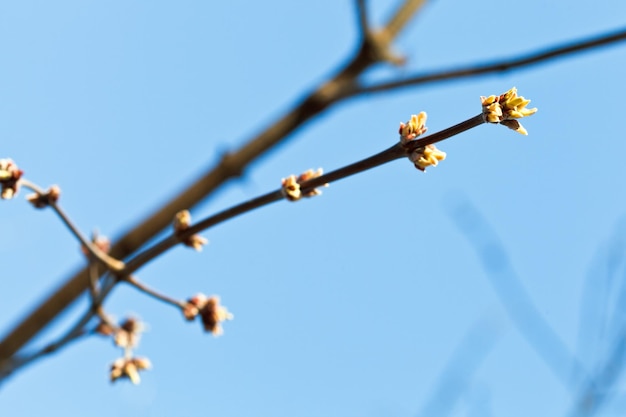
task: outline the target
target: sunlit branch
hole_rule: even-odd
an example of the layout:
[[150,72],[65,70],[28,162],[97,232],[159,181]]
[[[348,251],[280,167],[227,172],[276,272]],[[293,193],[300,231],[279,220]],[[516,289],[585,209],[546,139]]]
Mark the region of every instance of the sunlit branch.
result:
[[393,40],[425,3],[425,0],[407,0],[397,9],[384,28],[385,36]]

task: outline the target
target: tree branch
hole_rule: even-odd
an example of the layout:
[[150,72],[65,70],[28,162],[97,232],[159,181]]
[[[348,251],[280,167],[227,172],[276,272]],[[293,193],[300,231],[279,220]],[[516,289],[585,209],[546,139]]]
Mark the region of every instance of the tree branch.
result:
[[537,51],[510,58],[471,65],[454,69],[437,70],[413,75],[406,78],[388,81],[366,86],[355,84],[343,93],[348,97],[365,94],[385,92],[395,90],[400,88],[453,80],[500,72],[541,64],[555,59],[609,45],[626,40],[626,28],[611,32],[562,44],[550,46]]
[[[342,91],[355,82],[359,75],[380,60],[377,56],[370,54],[367,47],[362,45],[354,57],[328,81],[308,95],[269,127],[236,151],[225,154],[219,163],[178,195],[171,197],[167,203],[130,230],[113,245],[110,253],[113,258],[124,260],[170,224],[174,215],[181,210],[190,208],[196,205],[228,180],[241,175],[245,168],[260,156],[279,143],[287,139],[290,135],[343,98]],[[0,366],[72,303],[81,294],[90,287],[88,269],[84,268],[68,280],[50,296],[35,307],[0,343]],[[400,8],[386,29],[385,41],[389,44],[418,9],[422,1],[406,0],[405,6]],[[99,273],[105,272],[103,267]]]

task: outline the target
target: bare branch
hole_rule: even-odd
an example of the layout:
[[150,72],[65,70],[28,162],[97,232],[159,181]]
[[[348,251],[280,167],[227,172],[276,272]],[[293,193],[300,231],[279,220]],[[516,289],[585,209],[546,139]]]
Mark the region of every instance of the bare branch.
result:
[[385,36],[391,39],[395,39],[401,31],[416,13],[424,4],[426,0],[406,0],[396,11],[395,13],[388,22],[384,30]]
[[[185,309],[187,303],[157,292],[130,275],[125,274],[130,274],[192,235],[234,217],[271,203],[286,198],[281,189],[274,191],[230,208],[205,219],[183,231],[175,232],[170,236],[131,259],[117,278],[110,276],[104,282],[100,289],[96,288],[97,277],[94,270],[97,264],[91,263],[89,267],[90,275],[90,291],[92,299],[92,304],[90,308],[72,328],[58,341],[50,345],[56,351],[73,340],[76,333],[86,325],[93,316],[98,315],[105,324],[110,322],[101,307],[102,303],[119,280],[126,282],[150,296],[180,309]],[[329,182],[353,175],[405,156],[417,148],[423,147],[449,138],[484,123],[483,115],[479,114],[452,127],[422,138],[409,142],[410,146],[403,145],[399,143],[373,156],[321,176],[302,182],[300,186],[305,194]],[[48,352],[37,352],[30,355],[0,362],[0,381],[20,367],[41,357]]]
[[136,278],[132,276],[127,276],[122,280],[140,291],[158,300],[166,303],[178,308],[182,310],[186,307],[187,303],[170,297],[155,290],[140,281]]
[[[397,144],[373,156],[304,182],[300,184],[302,191],[307,192],[324,185],[373,168],[392,161],[404,157],[415,149],[442,141],[484,123],[482,113],[456,125],[412,142],[407,148]],[[178,244],[181,240],[235,217],[285,198],[281,188],[232,207],[207,218],[190,227],[182,233],[171,235],[128,261],[124,273],[131,274],[152,260]]]
[[626,28],[564,44],[549,46],[537,51],[506,59],[470,65],[454,69],[437,70],[413,75],[406,78],[383,82],[367,86],[353,85],[351,89],[345,91],[346,97],[372,93],[377,93],[395,90],[400,88],[428,84],[436,82],[447,81],[507,71],[515,69],[528,67],[544,63],[557,58],[561,58],[576,53],[587,51],[626,40]]
[[[367,48],[362,47],[346,66],[337,71],[336,75],[320,86],[264,131],[233,152],[225,154],[218,164],[179,194],[168,199],[168,203],[161,207],[130,230],[112,246],[111,253],[112,258],[123,260],[132,254],[161,231],[168,226],[175,213],[193,207],[230,179],[240,176],[245,169],[260,156],[279,143],[287,139],[290,135],[343,98],[342,91],[355,82],[359,75],[378,61],[376,56],[369,54]],[[37,305],[0,343],[0,363],[13,355],[33,337],[56,317],[89,287],[88,269],[83,269],[68,280],[48,298]],[[391,21],[386,31],[386,39],[389,44],[423,1],[408,0]]]

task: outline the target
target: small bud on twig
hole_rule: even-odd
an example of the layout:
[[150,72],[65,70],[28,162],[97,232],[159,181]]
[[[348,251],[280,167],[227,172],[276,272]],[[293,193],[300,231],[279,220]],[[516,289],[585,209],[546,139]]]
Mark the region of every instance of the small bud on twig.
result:
[[427,127],[425,125],[427,117],[426,113],[422,111],[417,115],[412,115],[409,121],[405,123],[400,123],[399,133],[402,145],[406,145],[412,141],[416,139],[427,131]]
[[417,148],[411,151],[410,146],[418,137],[426,132],[427,128],[425,125],[427,117],[426,113],[422,111],[417,115],[412,115],[410,120],[406,123],[401,123],[399,130],[401,144],[407,151],[409,159],[413,162],[416,168],[423,171],[430,166],[437,166],[438,162],[445,159],[446,153],[439,150],[432,144]]
[[[191,226],[191,216],[189,210],[182,210],[176,214],[174,220],[173,224],[174,230],[175,235],[179,236]],[[201,251],[203,246],[207,244],[208,240],[204,238],[197,234],[181,239],[181,243],[196,250],[197,251]]]
[[526,108],[530,101],[521,96],[517,96],[517,89],[514,87],[499,96],[492,95],[488,97],[481,96],[481,102],[483,110],[483,118],[486,122],[496,124],[501,124],[524,135],[528,134],[526,130],[516,119],[530,116],[537,112],[537,108]]
[[217,337],[223,333],[221,322],[231,320],[235,317],[224,306],[220,305],[220,299],[217,295],[208,297],[200,292],[188,300],[188,304],[183,310],[183,314],[188,321],[195,319],[195,317],[200,316],[205,331],[210,332]]
[[123,322],[122,322],[119,328],[115,330],[114,337],[114,341],[115,345],[128,349],[136,347],[139,342],[141,334],[145,328],[144,324],[137,319],[133,318],[128,318]]
[[437,149],[434,144],[423,147],[417,148],[410,154],[409,158],[414,164],[417,169],[424,171],[429,166],[437,166],[438,162],[445,159],[446,153]]
[[[312,189],[305,192],[302,192],[300,184],[312,179],[317,178],[323,175],[323,171],[321,167],[315,171],[310,169],[301,174],[297,178],[294,174],[281,180],[282,192],[286,199],[293,202],[298,200],[302,197],[306,197],[308,198],[319,195],[323,193],[317,188]],[[324,184],[325,187],[328,187],[328,184]]]
[[51,203],[56,203],[60,197],[61,189],[56,185],[52,185],[46,192],[42,194],[36,193],[26,196],[26,199],[36,208],[41,209],[47,207]]
[[119,358],[111,364],[110,377],[111,382],[114,382],[119,379],[124,378],[128,378],[133,384],[137,384],[140,382],[139,371],[150,369],[152,366],[148,358],[136,357],[134,358]]
[[0,194],[0,198],[5,199],[11,199],[18,192],[19,186],[18,180],[20,179],[23,173],[11,159],[7,158],[8,159],[0,159],[0,185],[1,189]]

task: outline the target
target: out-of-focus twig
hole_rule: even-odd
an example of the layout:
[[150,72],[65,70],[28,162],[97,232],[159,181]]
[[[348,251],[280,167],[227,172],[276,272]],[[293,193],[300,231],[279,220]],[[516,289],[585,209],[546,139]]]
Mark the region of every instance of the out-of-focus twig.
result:
[[184,309],[187,304],[185,301],[178,300],[161,293],[148,286],[133,276],[129,275],[122,280],[126,282],[140,291],[154,298],[167,304],[171,305],[180,309]]
[[611,397],[615,393],[614,384],[623,373],[626,362],[626,323],[623,324],[621,331],[613,341],[613,348],[600,367],[585,382],[570,413],[571,416],[576,417],[591,416],[598,412],[601,408],[607,404]]
[[343,91],[346,97],[365,94],[386,92],[406,87],[413,87],[437,82],[448,81],[524,68],[539,64],[546,63],[557,58],[562,58],[572,54],[588,51],[595,50],[602,46],[606,46],[626,40],[626,29],[622,28],[616,31],[594,36],[563,44],[546,47],[539,50],[514,57],[499,60],[495,60],[477,64],[472,64],[451,69],[443,69],[420,73],[388,81],[384,81],[369,85],[353,84],[350,89]]
[[465,199],[457,201],[451,212],[451,216],[459,229],[468,240],[481,262],[489,282],[495,291],[507,313],[517,328],[539,355],[566,387],[571,388],[579,381],[584,380],[585,374],[584,369],[579,361],[546,321],[536,307],[517,274],[502,243],[487,221],[469,201]]
[[468,387],[472,379],[473,375],[493,348],[500,334],[496,327],[481,320],[470,329],[454,351],[452,358],[448,361],[430,398],[417,414],[418,417],[442,416],[449,415],[453,410],[457,400]]
[[[593,369],[588,380],[582,382],[581,387],[569,415],[578,417],[595,415],[611,401],[618,391],[616,384],[623,372],[626,361],[626,317],[624,311],[626,307],[626,257],[624,253],[625,243],[623,236],[624,229],[623,225],[615,227],[614,232],[607,247],[602,249],[602,259],[606,266],[604,273],[599,273],[590,274],[583,295],[580,319],[580,338],[589,337],[597,339],[596,343],[601,343],[600,349],[595,349],[596,357],[592,357]],[[589,329],[599,329],[595,334],[589,335]],[[593,311],[599,311],[600,314],[589,314]],[[595,298],[592,296],[599,292]],[[596,287],[603,285],[600,289]]]

